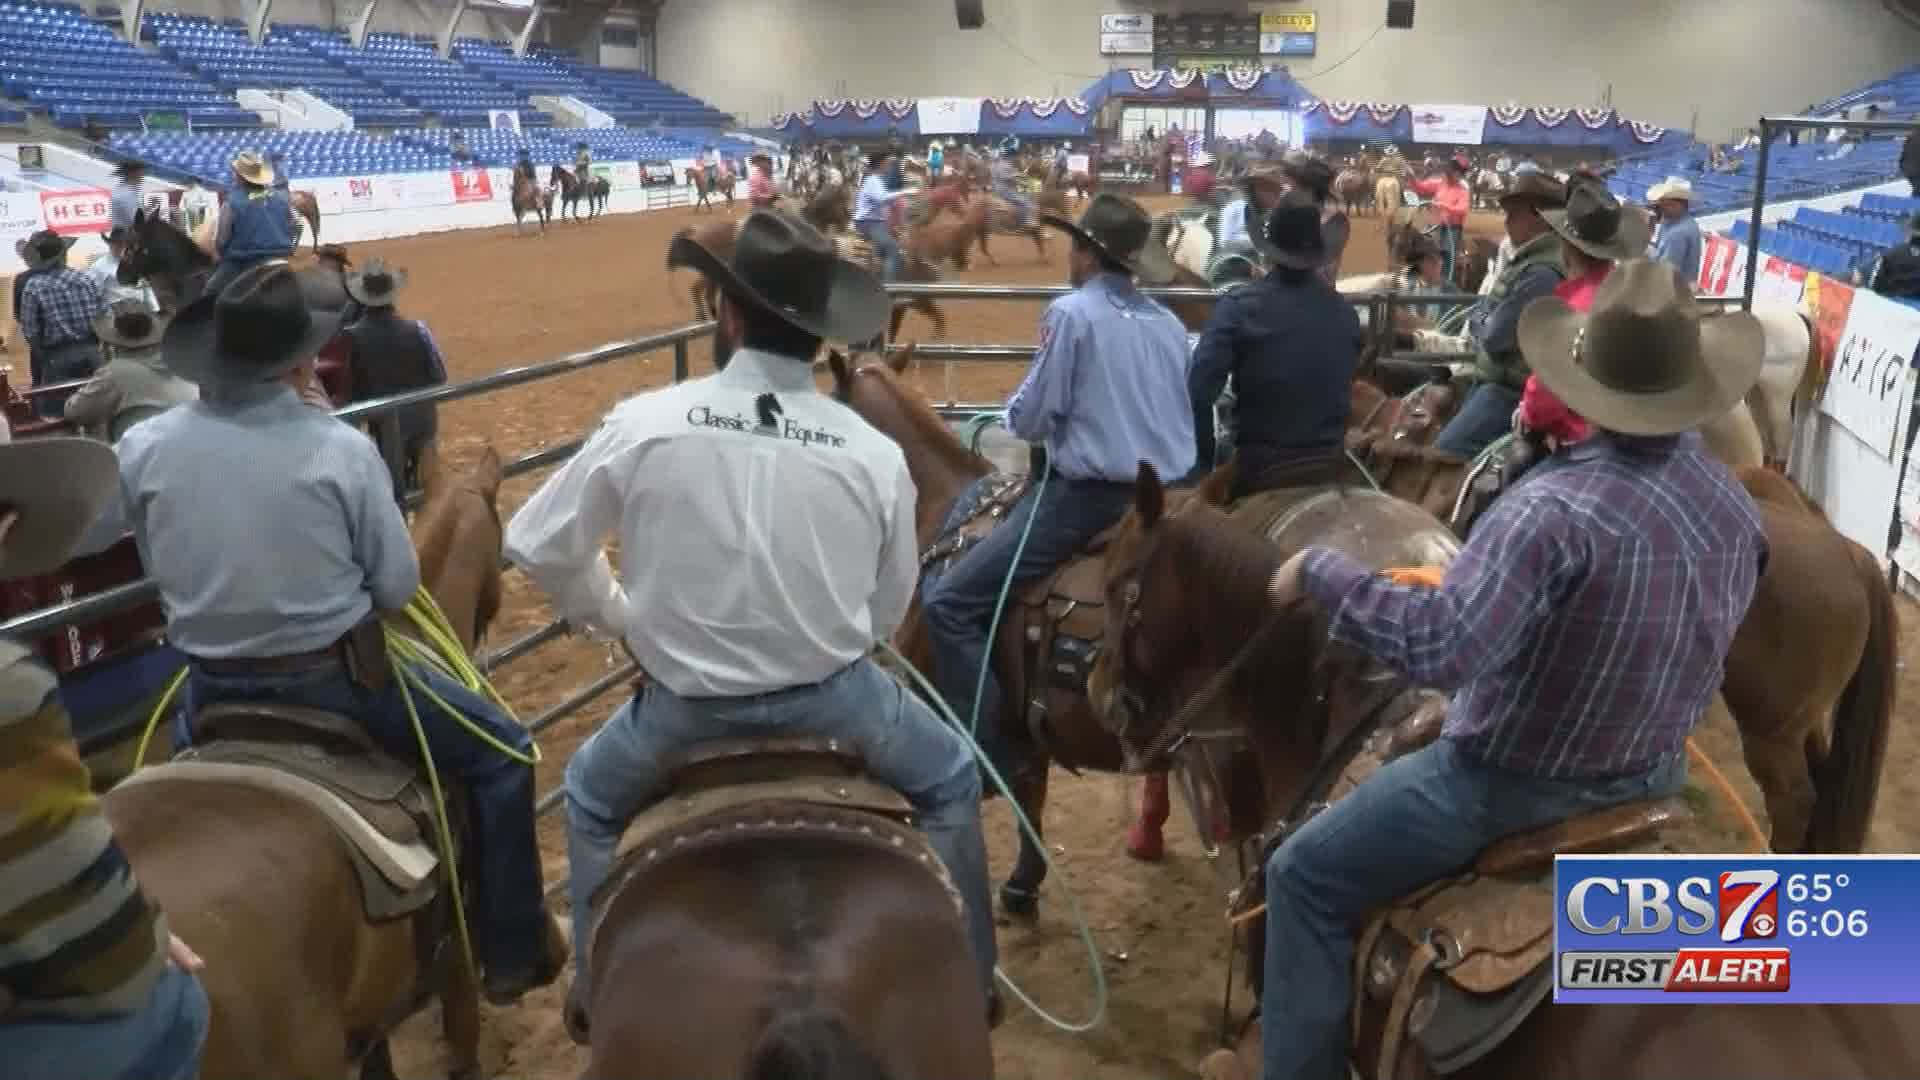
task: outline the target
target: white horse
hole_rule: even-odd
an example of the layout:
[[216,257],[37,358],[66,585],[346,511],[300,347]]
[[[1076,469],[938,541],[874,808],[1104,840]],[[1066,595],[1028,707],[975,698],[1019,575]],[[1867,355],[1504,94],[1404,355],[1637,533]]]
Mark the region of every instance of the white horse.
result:
[[1475,204],[1483,208],[1493,208],[1497,206],[1499,197],[1507,190],[1507,177],[1493,168],[1483,167],[1474,173],[1470,185]]

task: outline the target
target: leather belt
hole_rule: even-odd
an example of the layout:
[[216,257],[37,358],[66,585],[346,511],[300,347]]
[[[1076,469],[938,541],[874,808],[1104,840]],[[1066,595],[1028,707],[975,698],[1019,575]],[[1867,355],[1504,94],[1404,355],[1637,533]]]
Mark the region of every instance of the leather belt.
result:
[[213,675],[288,674],[315,670],[340,661],[340,647],[336,644],[322,649],[273,657],[193,658],[193,663]]

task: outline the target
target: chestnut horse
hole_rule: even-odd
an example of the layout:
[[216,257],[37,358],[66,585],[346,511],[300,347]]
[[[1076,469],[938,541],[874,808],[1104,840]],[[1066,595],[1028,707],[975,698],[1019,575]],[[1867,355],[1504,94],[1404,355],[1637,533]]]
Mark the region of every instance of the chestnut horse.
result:
[[[1123,708],[1130,736],[1163,745],[1171,739],[1170,704],[1188,715],[1181,692],[1214,691],[1183,753],[1231,744],[1241,747],[1252,768],[1226,771],[1220,800],[1232,812],[1251,804],[1251,816],[1228,814],[1236,838],[1292,816],[1299,795],[1356,743],[1348,732],[1364,735],[1387,711],[1365,705],[1385,692],[1404,693],[1328,645],[1319,613],[1306,601],[1281,614],[1265,599],[1265,584],[1286,553],[1196,497],[1169,513],[1157,481],[1143,476],[1135,507],[1108,553],[1109,637],[1125,642],[1103,652],[1092,683],[1096,701],[1117,702],[1122,686],[1154,706],[1151,714]],[[1465,1080],[1641,1080],[1677,1076],[1737,1076],[1747,1080],[1785,1080],[1816,1076],[1902,1077],[1920,1074],[1920,1020],[1911,1007],[1782,1005],[1765,1008],[1624,1004],[1606,1008],[1542,1004],[1533,1008],[1510,1035],[1483,1056],[1447,1075]],[[1218,1051],[1201,1069],[1208,1080],[1249,1080],[1260,1075],[1259,1029],[1251,1024],[1235,1051]],[[1236,665],[1238,675],[1214,680],[1258,636],[1256,654]],[[1262,956],[1261,923],[1249,923],[1249,955]],[[1406,553],[1375,552],[1371,564],[1385,565]],[[1263,973],[1257,958],[1249,973],[1257,992]]]
[[[911,351],[890,355],[887,364],[872,363],[853,368],[836,353],[829,358],[837,398],[902,447],[917,491],[916,530],[922,551],[934,544],[949,509],[971,483],[992,471],[987,459],[969,450],[930,406],[902,381]],[[1068,768],[1120,772],[1125,764],[1118,742],[1098,725],[1082,697],[1069,712],[1049,716],[1051,739],[1039,746],[1018,718],[1025,716],[1019,626],[1002,625],[992,646],[1002,686],[1008,738],[1017,742],[1038,766],[1013,782],[1015,800],[1037,830],[1042,828],[1050,761],[1056,760]],[[1000,892],[1002,905],[1012,914],[1032,915],[1047,868],[1042,853],[1023,829],[1017,862]],[[898,649],[917,669],[931,676],[933,647],[916,600],[894,638]],[[1136,827],[1135,839],[1158,852],[1165,807],[1158,814],[1147,813]]]
[[[367,923],[354,863],[333,825],[307,804],[276,792],[228,783],[163,778],[109,792],[103,801],[117,837],[148,891],[170,915],[175,931],[208,961],[201,974],[213,1011],[199,1076],[207,1080],[255,1080],[263,1076],[331,1080],[353,1074],[356,1052],[362,1078],[393,1077],[386,1036],[399,1021],[437,995],[456,1079],[479,1077],[477,989],[455,941],[421,943],[414,919]],[[428,498],[412,529],[425,583],[469,652],[499,606],[502,533],[495,502],[501,477],[500,460],[489,447],[476,469],[461,478],[429,477]],[[438,946],[436,970],[421,972],[422,945]]]
[[304,220],[310,234],[313,250],[317,252],[320,247],[320,212],[315,195],[310,191],[290,191],[289,198],[290,205],[296,217],[296,245],[298,240],[297,232],[300,222]]
[[1044,262],[1046,255],[1046,239],[1039,224],[1021,224],[1012,204],[988,190],[977,190],[966,200],[963,212],[964,219],[975,233],[980,253],[992,266],[999,266],[989,250],[989,236],[994,233],[1001,233],[1027,236],[1034,242],[1038,257]]
[[733,207],[735,179],[732,173],[723,169],[716,176],[709,176],[707,165],[695,164],[685,170],[686,182],[696,190],[695,210],[701,207],[712,209],[710,198],[713,191],[718,191],[725,197],[729,210]]
[[511,204],[517,233],[521,230],[525,216],[531,213],[535,216],[543,234],[551,218],[553,199],[551,189],[541,187],[533,177],[519,176],[513,182]]

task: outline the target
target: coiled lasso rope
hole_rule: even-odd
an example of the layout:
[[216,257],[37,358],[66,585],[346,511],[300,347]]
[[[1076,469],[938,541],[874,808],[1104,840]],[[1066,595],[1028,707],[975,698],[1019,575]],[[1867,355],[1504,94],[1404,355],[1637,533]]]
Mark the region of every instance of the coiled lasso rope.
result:
[[[385,642],[433,797],[439,855],[443,861],[463,956],[469,972],[477,978],[478,971],[469,930],[444,791],[415,698],[416,691],[482,743],[511,760],[532,767],[542,760],[537,742],[527,754],[502,743],[443,698],[414,669],[425,665],[496,704],[518,725],[514,711],[474,663],[430,592],[422,585],[407,606],[404,614],[419,638],[410,637],[389,624],[383,627]],[[134,769],[141,768],[151,739],[189,672],[185,666],[171,680],[152,711],[136,749]]]

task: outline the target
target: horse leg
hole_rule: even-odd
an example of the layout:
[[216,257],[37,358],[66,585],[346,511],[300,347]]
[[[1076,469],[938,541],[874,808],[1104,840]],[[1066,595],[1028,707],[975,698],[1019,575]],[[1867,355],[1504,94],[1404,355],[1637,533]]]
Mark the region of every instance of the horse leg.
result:
[[1051,762],[1045,755],[1036,753],[1024,775],[1014,778],[1010,785],[1018,807],[1032,825],[1034,836],[1023,829],[1019,831],[1019,849],[1014,868],[999,891],[1001,909],[1010,917],[1028,921],[1038,920],[1038,893],[1048,871],[1041,843],[1045,842],[1043,821]]
[[1038,258],[1044,261],[1047,254],[1046,244],[1044,235],[1040,227],[1036,226],[1031,228],[1030,235],[1036,246]]
[[[1816,795],[1808,760],[1807,735],[1766,736],[1750,735],[1743,730],[1741,742],[1745,764],[1764,797],[1772,849],[1777,852],[1794,853],[1803,849],[1810,824]],[[1776,726],[1792,733],[1813,731],[1812,716],[1802,716],[1800,721]]]
[[1158,862],[1164,857],[1164,836],[1163,827],[1169,816],[1170,808],[1168,778],[1165,772],[1150,774],[1143,778],[1141,789],[1140,816],[1130,828],[1126,842],[1126,853],[1137,860],[1145,862]]
[[983,226],[979,232],[978,243],[980,252],[990,265],[997,268],[998,264],[989,250],[989,236],[992,229],[988,226]]

